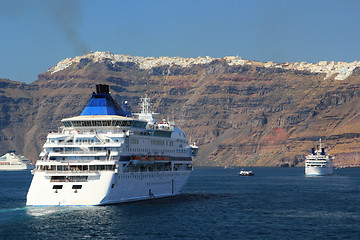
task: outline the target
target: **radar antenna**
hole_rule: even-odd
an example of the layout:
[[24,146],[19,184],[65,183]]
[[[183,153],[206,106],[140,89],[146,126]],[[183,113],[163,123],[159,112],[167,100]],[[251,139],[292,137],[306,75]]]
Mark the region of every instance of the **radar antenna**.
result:
[[141,98],[141,113],[144,114],[150,114],[152,113],[150,109],[151,109],[150,98],[149,99],[146,95],[144,98]]
[[139,120],[145,120],[149,122],[154,122],[158,121],[152,116],[158,114],[151,111],[151,107],[150,98],[146,96],[140,98],[141,102],[140,104],[139,104],[141,108],[141,112],[139,113],[135,113],[132,115],[137,115],[139,116]]

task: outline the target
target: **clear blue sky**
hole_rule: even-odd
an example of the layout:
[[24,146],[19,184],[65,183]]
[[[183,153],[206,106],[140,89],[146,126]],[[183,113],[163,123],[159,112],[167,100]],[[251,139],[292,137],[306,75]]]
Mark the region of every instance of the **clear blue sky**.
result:
[[0,0],[0,77],[29,83],[35,81],[38,75],[67,57],[74,57],[92,51],[109,51],[116,54],[127,54],[137,56],[169,56],[192,57],[203,56],[220,57],[237,55],[249,60],[283,62],[295,62],[299,61],[316,62],[323,60],[348,62],[360,60],[360,1],[356,0],[237,0],[181,0],[177,1],[165,0],[51,0]]

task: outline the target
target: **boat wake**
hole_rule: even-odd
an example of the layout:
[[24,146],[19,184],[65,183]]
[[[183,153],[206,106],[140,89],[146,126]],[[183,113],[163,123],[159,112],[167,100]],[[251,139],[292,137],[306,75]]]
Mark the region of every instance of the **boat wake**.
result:
[[30,216],[34,216],[35,217],[49,215],[60,211],[60,208],[52,207],[51,208],[47,207],[21,207],[19,208],[12,208],[0,209],[0,215],[2,216],[1,219],[7,218],[6,217],[6,215],[23,214]]
[[8,208],[0,209],[0,214],[10,213],[13,212],[20,211],[24,211],[28,208],[24,207],[20,207],[22,208]]

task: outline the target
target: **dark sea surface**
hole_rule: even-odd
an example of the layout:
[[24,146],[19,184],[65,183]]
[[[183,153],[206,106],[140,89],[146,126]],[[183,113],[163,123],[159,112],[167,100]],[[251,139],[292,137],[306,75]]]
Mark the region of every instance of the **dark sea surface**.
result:
[[319,177],[304,177],[304,168],[252,168],[256,175],[251,177],[241,177],[236,174],[241,169],[203,168],[196,168],[182,194],[176,197],[116,205],[96,207],[25,207],[26,196],[32,177],[29,171],[9,172],[0,172],[0,239],[167,239],[360,239],[360,168],[335,169],[333,176]]

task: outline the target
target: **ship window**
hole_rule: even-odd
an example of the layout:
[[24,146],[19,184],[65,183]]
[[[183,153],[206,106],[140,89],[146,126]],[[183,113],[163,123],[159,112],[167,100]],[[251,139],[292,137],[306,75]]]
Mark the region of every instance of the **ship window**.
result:
[[53,189],[62,189],[63,185],[53,185]]
[[111,126],[111,121],[109,120],[105,120],[107,121],[103,121],[103,126]]
[[57,171],[65,171],[66,170],[66,166],[64,165],[58,165],[57,167]]
[[134,127],[141,128],[145,128],[147,124],[146,122],[136,121],[132,121],[132,126]]
[[88,176],[69,176],[67,180],[67,181],[72,182],[87,182]]
[[[129,121],[118,121],[117,126],[127,126]],[[131,121],[130,124],[131,126]]]
[[74,185],[73,184],[72,189],[81,189],[82,187],[82,185]]
[[137,121],[133,121],[132,124],[133,127],[138,127],[139,126]]
[[166,141],[160,140],[151,140],[151,145],[164,145],[164,142]]
[[71,127],[72,126],[71,122],[63,122],[63,125],[66,127]]
[[116,127],[117,126],[131,126],[131,121],[117,121]]
[[115,165],[106,165],[106,170],[114,170],[115,169]]
[[50,180],[50,182],[65,182],[66,178],[65,180],[65,176],[52,176]]

